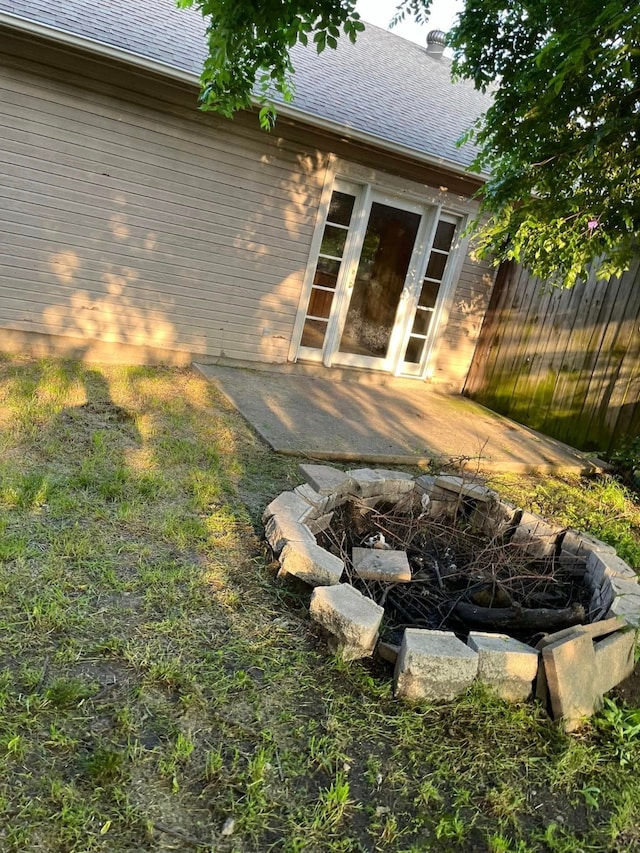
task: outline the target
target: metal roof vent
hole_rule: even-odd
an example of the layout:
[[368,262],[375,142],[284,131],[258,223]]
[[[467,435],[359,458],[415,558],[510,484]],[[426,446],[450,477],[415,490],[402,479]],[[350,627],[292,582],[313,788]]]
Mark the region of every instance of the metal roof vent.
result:
[[426,50],[429,55],[435,58],[440,58],[443,54],[446,44],[447,35],[444,31],[436,29],[431,31],[427,35],[427,45]]

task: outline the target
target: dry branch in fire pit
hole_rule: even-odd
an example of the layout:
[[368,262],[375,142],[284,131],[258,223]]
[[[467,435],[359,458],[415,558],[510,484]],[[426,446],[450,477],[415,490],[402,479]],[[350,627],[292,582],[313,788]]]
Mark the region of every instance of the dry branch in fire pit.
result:
[[[409,626],[433,629],[447,628],[464,633],[475,627],[507,633],[527,641],[539,633],[553,631],[588,621],[589,592],[583,582],[585,559],[567,554],[554,542],[548,556],[535,556],[522,544],[514,542],[508,527],[502,535],[487,536],[458,498],[452,511],[439,520],[409,506],[401,508],[388,503],[373,508],[355,497],[335,511],[331,526],[318,536],[321,544],[344,561],[349,582],[385,608],[388,626],[393,636]],[[412,575],[409,583],[391,584],[361,579],[353,569],[352,550],[381,538],[393,549],[406,551]]]

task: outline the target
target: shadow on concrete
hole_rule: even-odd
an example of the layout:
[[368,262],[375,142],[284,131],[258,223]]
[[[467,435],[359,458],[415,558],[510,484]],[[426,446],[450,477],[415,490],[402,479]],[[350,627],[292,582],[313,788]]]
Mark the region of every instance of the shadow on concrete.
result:
[[601,463],[560,442],[507,419],[460,395],[449,394],[424,383],[388,380],[385,385],[367,384],[333,378],[215,365],[196,365],[197,369],[215,384],[274,450],[281,453],[335,461],[357,461],[382,464],[426,464],[430,462],[465,461],[472,467],[495,472],[594,472],[601,468]]

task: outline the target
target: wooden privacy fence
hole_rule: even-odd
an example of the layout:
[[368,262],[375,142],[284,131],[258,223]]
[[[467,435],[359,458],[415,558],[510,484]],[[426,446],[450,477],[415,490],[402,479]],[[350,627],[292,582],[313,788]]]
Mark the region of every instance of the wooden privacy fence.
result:
[[567,290],[552,287],[530,276],[527,271],[513,264],[506,264],[500,269],[464,392],[493,410],[584,450],[609,451],[625,437],[640,433],[640,264],[636,261],[631,270],[620,278],[598,283],[592,278]]

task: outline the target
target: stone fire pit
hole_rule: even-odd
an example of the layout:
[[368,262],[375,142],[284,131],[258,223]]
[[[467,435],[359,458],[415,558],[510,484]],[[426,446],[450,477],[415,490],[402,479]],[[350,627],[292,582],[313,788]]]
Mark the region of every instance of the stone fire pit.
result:
[[[408,700],[451,700],[478,678],[510,701],[522,701],[534,694],[558,720],[570,731],[601,706],[602,696],[633,672],[636,630],[640,624],[640,586],[635,572],[606,544],[585,533],[555,526],[539,516],[517,509],[480,484],[450,475],[412,477],[401,472],[364,468],[344,472],[333,467],[309,464],[298,467],[305,483],[274,498],[263,514],[266,538],[280,564],[279,577],[295,576],[314,588],[309,612],[327,636],[330,650],[349,660],[375,655],[393,664],[395,696]],[[499,550],[489,550],[490,560],[530,559],[534,567],[549,564],[575,578],[581,602],[558,608],[525,608],[516,603],[480,600],[487,586],[483,575],[472,576],[450,606],[451,626],[425,612],[416,625],[396,626],[385,643],[378,637],[381,625],[398,620],[397,608],[391,619],[392,601],[405,614],[414,587],[422,589],[421,608],[430,597],[444,596],[451,572],[461,574],[447,548],[446,559],[418,555],[410,536],[407,549],[397,547],[400,536],[387,543],[384,534],[367,529],[368,519],[385,511],[394,519],[409,519],[411,535],[420,521],[473,531],[473,542],[499,543]],[[360,525],[358,534],[347,537],[333,528],[349,511]],[[487,619],[507,626],[509,630],[486,630]],[[420,548],[429,545],[421,533]],[[426,582],[434,586],[425,596]],[[538,619],[545,629],[536,630]]]

